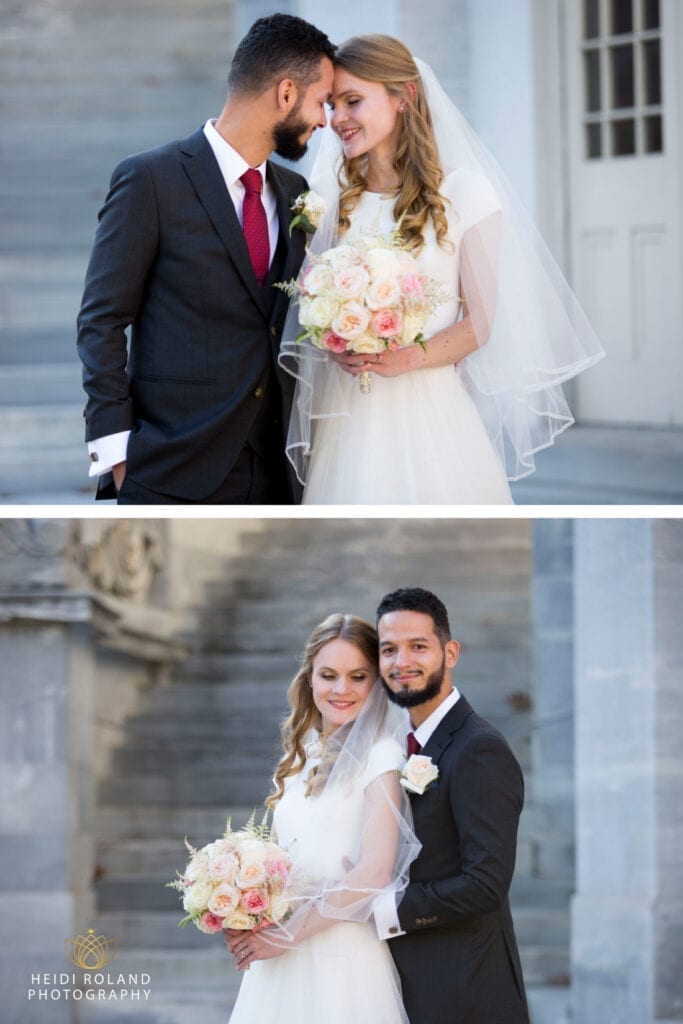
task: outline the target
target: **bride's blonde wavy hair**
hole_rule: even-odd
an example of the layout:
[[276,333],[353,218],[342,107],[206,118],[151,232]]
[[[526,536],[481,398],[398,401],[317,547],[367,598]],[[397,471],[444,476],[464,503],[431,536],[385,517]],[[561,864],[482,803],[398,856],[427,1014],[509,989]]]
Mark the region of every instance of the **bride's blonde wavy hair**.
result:
[[[395,157],[394,164],[400,183],[393,209],[394,218],[407,245],[417,253],[424,244],[424,228],[431,217],[439,246],[450,248],[445,203],[439,191],[444,176],[440,163],[431,116],[419,72],[411,53],[403,43],[392,37],[378,33],[353,37],[339,46],[334,59],[335,65],[364,80],[383,84],[389,93],[401,97],[406,103],[406,110],[398,115],[404,121]],[[339,228],[342,233],[350,227],[350,216],[367,185],[365,176],[366,158],[361,156],[348,160],[344,158],[339,172],[340,196]]]
[[[365,620],[353,615],[335,613],[329,616],[314,629],[305,646],[301,667],[289,687],[287,695],[291,712],[280,727],[284,752],[276,768],[274,780],[276,791],[267,798],[266,805],[273,810],[283,795],[286,779],[301,772],[307,759],[303,744],[304,738],[311,729],[322,732],[322,717],[313,700],[312,687],[313,661],[325,645],[336,639],[343,639],[356,646],[367,661],[378,669],[378,639],[375,627]],[[332,746],[332,760],[323,753],[321,764],[309,777],[306,795],[316,794],[323,788],[339,749],[339,743]],[[341,727],[334,734],[337,738],[346,727]]]

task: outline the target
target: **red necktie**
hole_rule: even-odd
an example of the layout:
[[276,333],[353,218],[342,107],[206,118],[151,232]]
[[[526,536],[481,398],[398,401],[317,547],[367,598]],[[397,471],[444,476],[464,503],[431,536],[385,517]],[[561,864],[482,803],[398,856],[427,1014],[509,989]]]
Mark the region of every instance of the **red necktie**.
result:
[[416,739],[414,732],[410,731],[407,735],[407,751],[408,757],[420,753],[422,747]]
[[245,188],[245,193],[243,205],[242,226],[251,261],[260,288],[268,275],[270,253],[268,227],[267,219],[261,198],[263,183],[262,175],[258,170],[250,168],[240,178]]

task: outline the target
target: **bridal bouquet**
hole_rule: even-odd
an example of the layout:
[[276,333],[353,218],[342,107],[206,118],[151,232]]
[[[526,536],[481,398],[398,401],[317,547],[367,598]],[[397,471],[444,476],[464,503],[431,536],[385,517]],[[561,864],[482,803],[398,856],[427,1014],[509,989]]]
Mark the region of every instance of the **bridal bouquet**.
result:
[[[317,255],[310,254],[309,263],[300,280],[279,285],[291,297],[297,297],[300,324],[303,329],[296,340],[309,339],[316,348],[332,352],[379,353],[418,343],[424,346],[423,331],[430,315],[447,297],[439,284],[421,272],[416,260],[396,231],[391,235],[362,234],[357,238]],[[360,378],[361,391],[369,394],[369,373],[361,373]]]
[[248,823],[237,832],[233,832],[228,818],[224,837],[196,850],[185,840],[190,857],[183,873],[167,886],[180,892],[186,915],[179,923],[181,927],[191,922],[201,931],[210,934],[226,929],[250,930],[283,921],[292,908],[284,890],[292,869],[291,861],[285,852],[270,839],[270,832],[265,819],[257,827],[253,814]]

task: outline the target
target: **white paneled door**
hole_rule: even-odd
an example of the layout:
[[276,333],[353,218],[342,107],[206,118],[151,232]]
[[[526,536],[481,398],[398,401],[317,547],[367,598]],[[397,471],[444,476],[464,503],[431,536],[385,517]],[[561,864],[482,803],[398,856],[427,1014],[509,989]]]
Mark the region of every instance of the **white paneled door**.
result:
[[682,149],[683,87],[683,0],[565,0],[571,224],[573,278],[575,287],[607,351],[608,358],[578,379],[575,405],[581,420],[618,423],[683,424],[683,168]]

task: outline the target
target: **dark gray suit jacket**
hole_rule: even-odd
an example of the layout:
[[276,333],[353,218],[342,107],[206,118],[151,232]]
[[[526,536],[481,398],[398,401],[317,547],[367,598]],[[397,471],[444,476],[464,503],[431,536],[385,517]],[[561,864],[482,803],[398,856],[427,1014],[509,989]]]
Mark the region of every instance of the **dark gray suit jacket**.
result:
[[519,957],[507,895],[514,871],[518,822],[523,804],[523,780],[521,770],[505,739],[474,711],[462,695],[434,732],[421,752],[438,765],[439,777],[423,794],[411,797],[415,828],[423,848],[411,867],[409,886],[399,906],[399,922],[407,934],[391,940],[389,946],[401,978],[404,1002],[411,1024],[528,1024],[529,1020]]
[[[88,270],[79,321],[78,347],[84,369],[86,440],[130,429],[127,473],[145,487],[183,499],[202,500],[226,479],[266,401],[281,414],[277,442],[282,452],[293,392],[293,379],[277,367],[277,356],[288,300],[279,289],[258,287],[240,224],[213,153],[201,129],[187,139],[127,158],[115,170],[103,209]],[[307,187],[304,177],[269,161],[266,175],[276,194],[280,230],[278,278],[284,281],[297,274],[304,256],[305,236],[300,230],[289,236],[290,202]],[[129,353],[124,331],[132,324]]]

